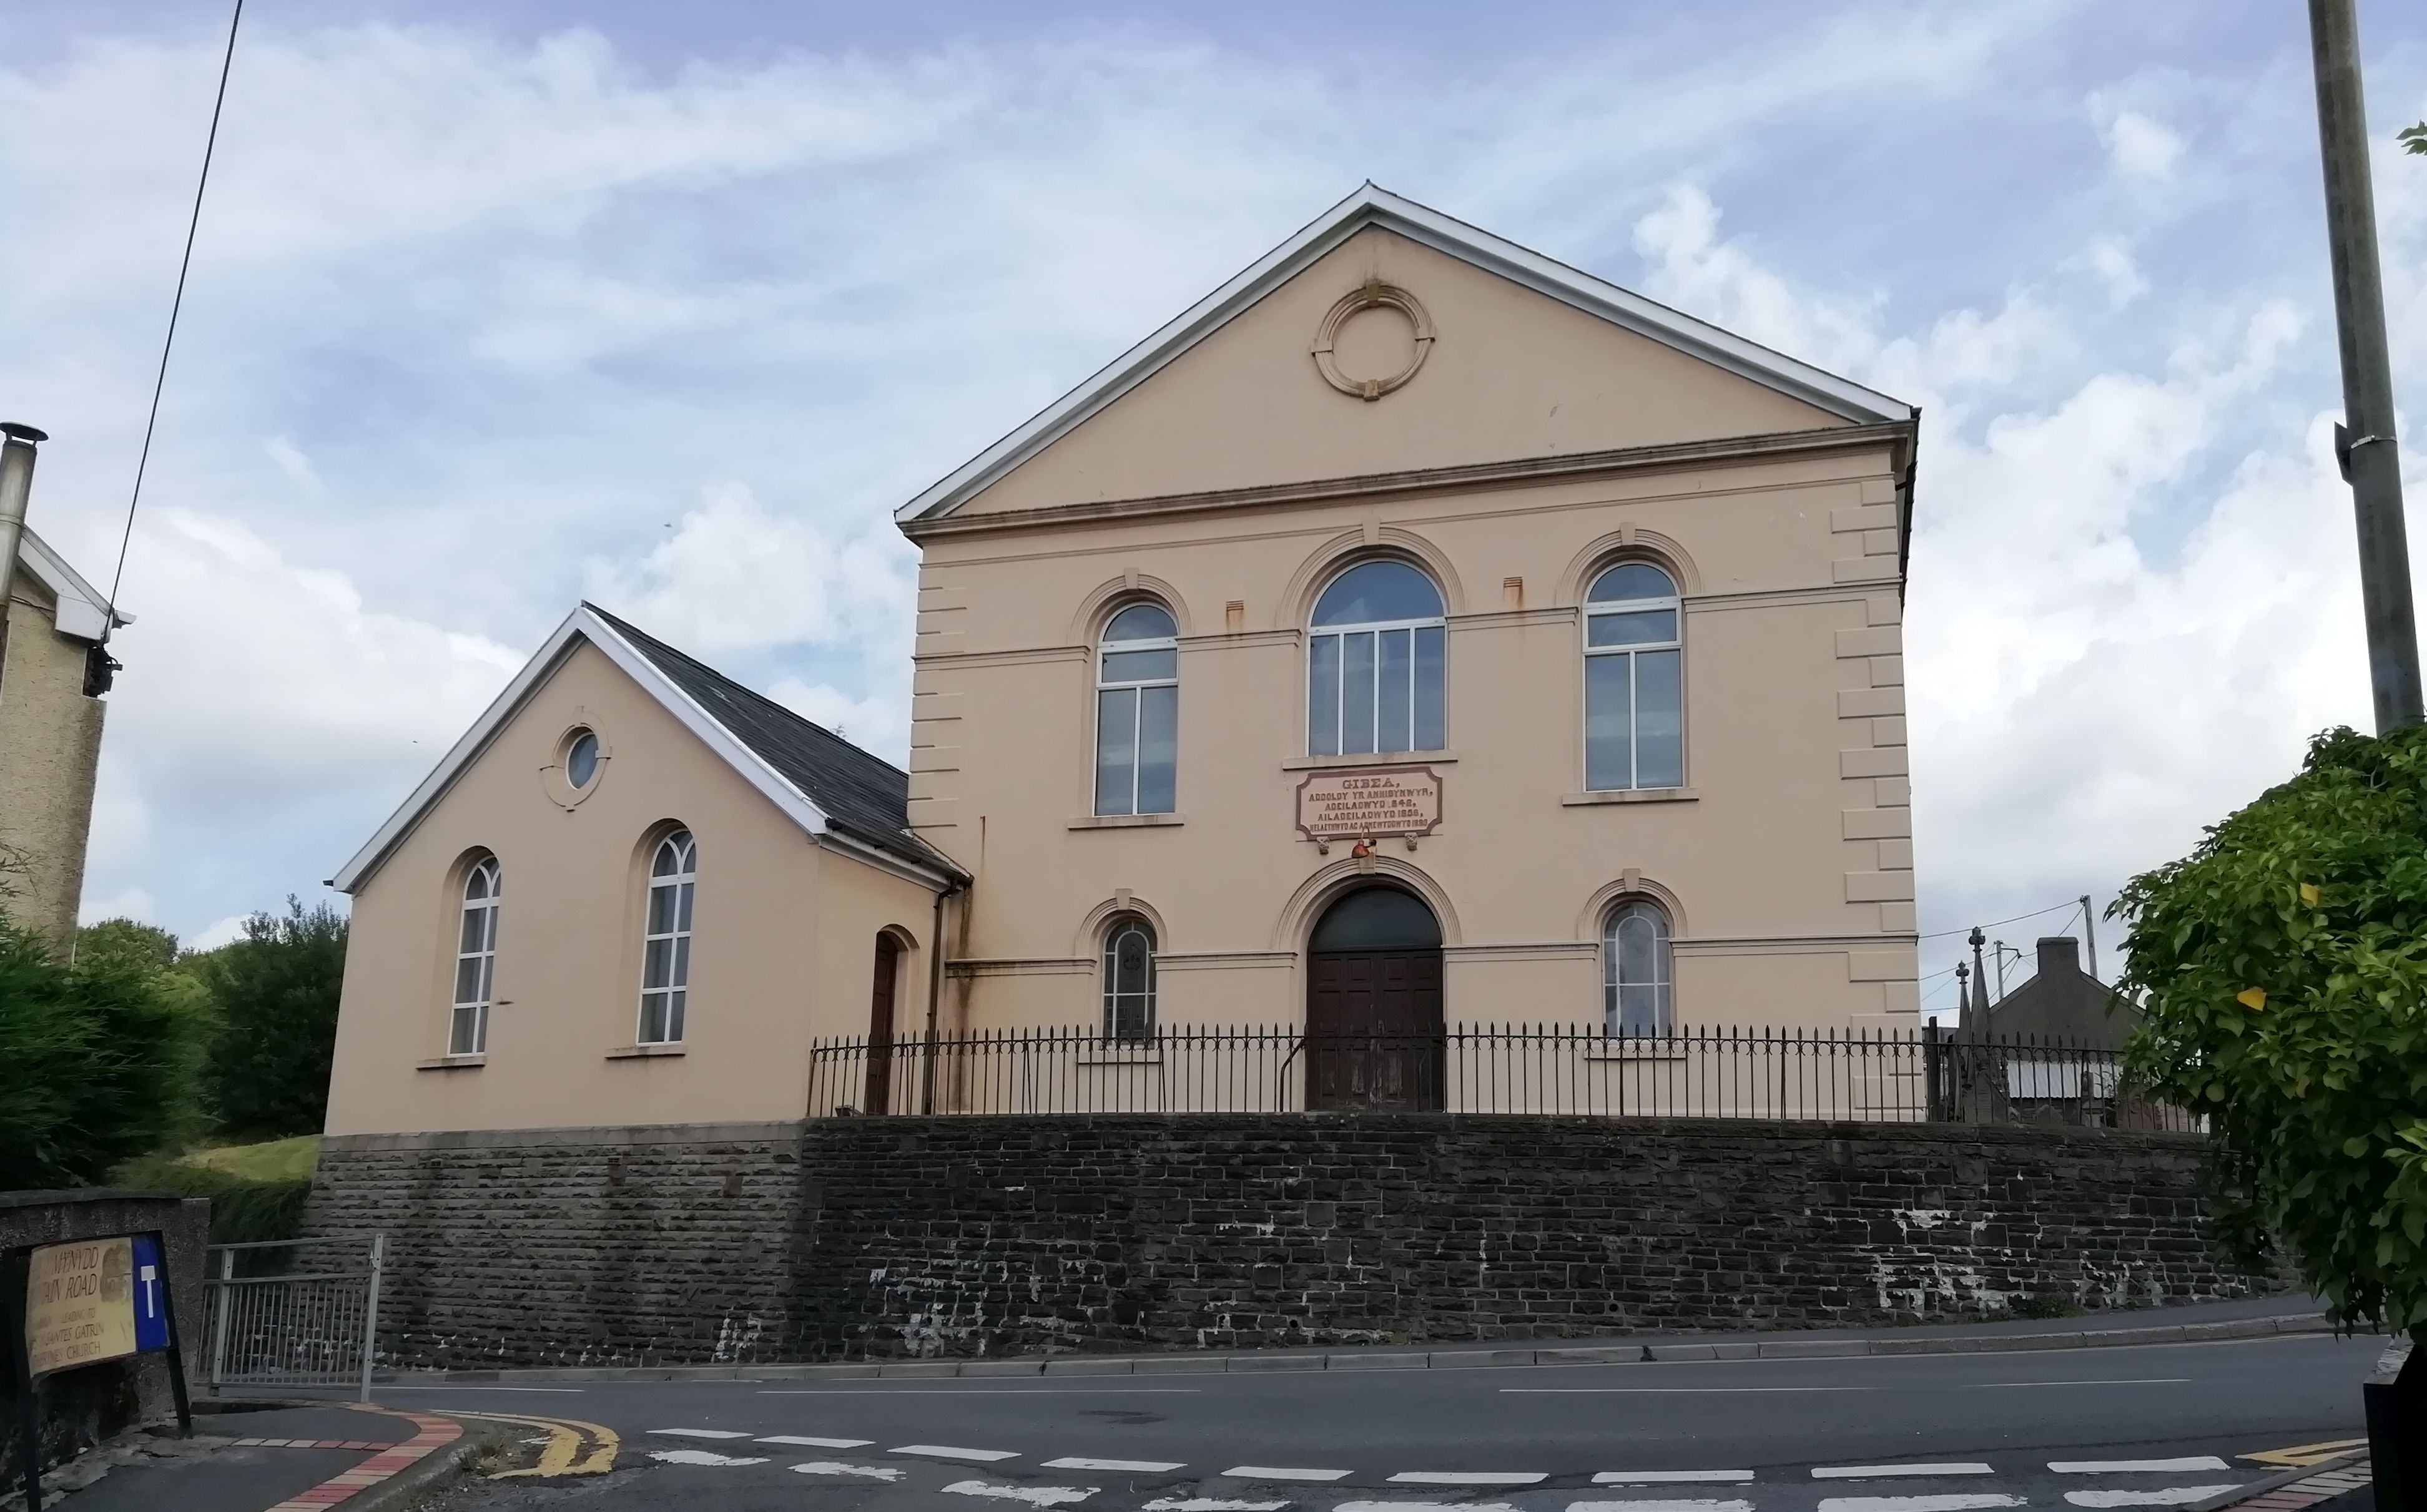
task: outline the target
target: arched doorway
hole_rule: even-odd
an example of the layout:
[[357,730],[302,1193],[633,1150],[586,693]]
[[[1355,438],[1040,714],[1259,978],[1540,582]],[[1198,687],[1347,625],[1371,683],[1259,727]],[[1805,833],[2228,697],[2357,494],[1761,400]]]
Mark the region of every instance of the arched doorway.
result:
[[1307,1108],[1436,1111],[1444,1105],[1442,963],[1440,923],[1425,902],[1396,887],[1376,886],[1346,893],[1327,908],[1310,935]]
[[902,939],[890,931],[880,932],[875,938],[871,1001],[863,1112],[872,1116],[889,1114],[893,1077],[897,990]]

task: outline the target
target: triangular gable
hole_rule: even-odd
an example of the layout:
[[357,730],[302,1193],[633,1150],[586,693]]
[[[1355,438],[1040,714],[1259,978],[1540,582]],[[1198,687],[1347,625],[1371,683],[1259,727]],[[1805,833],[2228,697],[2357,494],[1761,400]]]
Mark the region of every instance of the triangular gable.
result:
[[947,864],[938,859],[922,864],[896,855],[881,857],[876,848],[837,830],[828,815],[811,798],[710,712],[619,629],[618,623],[585,603],[569,615],[423,781],[328,885],[343,892],[353,893],[562,665],[582,643],[594,646],[746,782],[809,836],[892,868],[906,868],[932,882],[945,882]]
[[1587,274],[1368,183],[1259,261],[1006,436],[896,511],[903,524],[947,515],[1161,371],[1285,284],[1367,228],[1380,228],[1809,406],[1843,423],[1870,424],[1910,421],[1911,406]]

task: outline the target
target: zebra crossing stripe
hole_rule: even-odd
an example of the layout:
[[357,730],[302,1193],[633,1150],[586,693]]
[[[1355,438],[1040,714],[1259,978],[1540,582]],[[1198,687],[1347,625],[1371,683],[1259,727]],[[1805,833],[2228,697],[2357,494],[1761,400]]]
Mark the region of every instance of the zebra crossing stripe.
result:
[[945,1493],[1025,1503],[1041,1507],[1067,1505],[1085,1501],[1097,1492],[1099,1488],[1029,1487],[996,1485],[973,1480],[954,1483],[941,1488]]
[[1680,1499],[1676,1500],[1582,1501],[1569,1503],[1565,1512],[1752,1512],[1752,1503],[1742,1499]]
[[2141,1490],[2127,1489],[2076,1490],[2065,1493],[2065,1501],[2072,1505],[2088,1508],[2101,1508],[2179,1505],[2201,1501],[2238,1488],[2240,1483],[2169,1488]]
[[2212,1471],[2221,1471],[2230,1468],[2223,1458],[2211,1455],[2175,1458],[2105,1460],[2048,1461],[2048,1470],[2058,1473],[2098,1474],[2119,1472],[2159,1471],[2166,1472]]
[[993,1462],[1018,1457],[1018,1453],[960,1447],[924,1444],[913,1444],[892,1448],[887,1452],[891,1454],[978,1462]]
[[862,1466],[843,1462],[813,1461],[792,1465],[790,1469],[794,1472],[813,1475],[863,1477],[889,1482],[902,1481],[906,1471],[897,1467]]
[[1529,1486],[1538,1484],[1549,1477],[1543,1472],[1451,1472],[1408,1471],[1392,1474],[1388,1479],[1393,1484],[1442,1486]]
[[1286,1512],[1293,1504],[1287,1501],[1255,1501],[1212,1498],[1160,1498],[1144,1504],[1141,1512]]
[[1753,1481],[1756,1473],[1751,1470],[1687,1470],[1684,1471],[1608,1471],[1596,1473],[1592,1479],[1595,1485],[1672,1484],[1696,1483],[1741,1483]]
[[1334,1482],[1347,1477],[1352,1471],[1346,1470],[1236,1466],[1223,1471],[1223,1476],[1235,1479],[1295,1482]]
[[654,1436],[667,1436],[713,1440],[724,1440],[746,1439],[753,1437],[748,1433],[741,1431],[697,1428],[663,1428],[647,1431]]
[[2000,1493],[1930,1495],[1822,1498],[1817,1512],[1983,1512],[1987,1509],[2025,1505],[2026,1497]]
[[758,1437],[754,1441],[759,1443],[799,1447],[839,1449],[850,1449],[867,1447],[874,1441],[863,1439],[845,1439],[787,1435]]
[[649,1451],[649,1457],[661,1463],[697,1466],[743,1467],[769,1463],[765,1456],[736,1456],[707,1450],[675,1449]]
[[1954,1462],[1861,1466],[1813,1467],[1810,1473],[1816,1479],[1846,1478],[1935,1477],[1962,1475],[1985,1475],[1995,1473],[1990,1464],[1977,1462]]
[[1171,1471],[1185,1468],[1184,1462],[1164,1462],[1068,1456],[1044,1462],[1044,1468],[1098,1471],[1155,1473]]

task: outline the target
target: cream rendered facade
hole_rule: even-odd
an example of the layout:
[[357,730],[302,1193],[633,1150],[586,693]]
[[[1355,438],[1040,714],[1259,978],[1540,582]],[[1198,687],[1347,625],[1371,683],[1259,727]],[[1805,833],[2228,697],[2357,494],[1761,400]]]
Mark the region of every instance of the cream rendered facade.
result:
[[[1096,1024],[1107,924],[1142,917],[1156,936],[1156,1018],[1165,1025],[1304,1024],[1312,927],[1329,902],[1378,882],[1423,898],[1441,926],[1443,1016],[1451,1022],[1599,1023],[1604,921],[1627,899],[1655,902],[1672,930],[1674,1024],[1884,1028],[1915,1023],[1915,926],[1899,630],[1913,413],[1369,187],[1073,397],[904,511],[903,528],[921,548],[909,824],[973,877],[946,966],[948,1031]],[[1445,748],[1360,758],[1309,755],[1309,613],[1336,573],[1376,558],[1411,563],[1436,584],[1446,608]],[[1667,788],[1589,792],[1584,777],[1584,593],[1599,570],[1630,559],[1656,563],[1678,582],[1683,610],[1684,782]],[[1177,797],[1168,815],[1098,817],[1092,792],[1097,644],[1111,615],[1137,601],[1165,607],[1179,627]],[[1297,830],[1295,795],[1311,772],[1429,767],[1441,786],[1439,826],[1416,839],[1322,846]]]
[[0,670],[0,856],[11,869],[0,877],[0,908],[20,923],[71,949],[77,920],[106,705],[88,689],[89,671],[112,618],[105,597],[28,528],[24,534],[9,592]]

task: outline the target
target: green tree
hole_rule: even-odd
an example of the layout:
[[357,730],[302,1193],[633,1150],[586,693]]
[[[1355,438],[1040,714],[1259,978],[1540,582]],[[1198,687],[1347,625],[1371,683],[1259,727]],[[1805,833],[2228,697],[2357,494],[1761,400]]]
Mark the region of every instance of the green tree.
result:
[[120,963],[139,970],[166,970],[176,965],[179,955],[178,937],[164,929],[120,917],[79,928],[76,933],[75,959],[79,964]]
[[190,976],[106,961],[62,965],[41,939],[0,918],[0,1189],[62,1187],[99,1181],[118,1162],[156,1149],[191,1128],[197,1067],[210,1029],[209,998]]
[[2210,1123],[2220,1235],[2251,1260],[2279,1243],[2342,1325],[2383,1325],[2427,1343],[2427,730],[2409,729],[2377,740],[2339,728],[2315,738],[2300,773],[2210,829],[2190,856],[2132,880],[2113,910],[2129,922],[2123,988],[2142,1000],[2147,1017],[2128,1049],[2132,1068],[2161,1097],[2205,1112]]
[[220,1025],[204,1072],[204,1095],[224,1134],[235,1139],[268,1139],[318,1131],[323,1125],[348,931],[346,918],[324,903],[308,910],[290,895],[285,917],[260,912],[246,919],[242,939],[193,958],[192,967],[217,1004]]
[[2398,133],[2398,138],[2410,154],[2427,154],[2427,121]]

